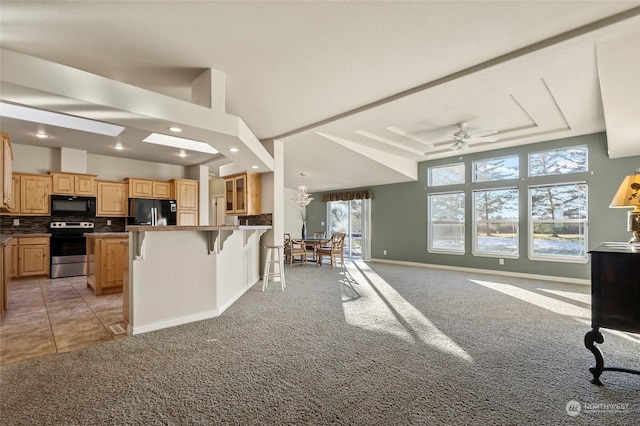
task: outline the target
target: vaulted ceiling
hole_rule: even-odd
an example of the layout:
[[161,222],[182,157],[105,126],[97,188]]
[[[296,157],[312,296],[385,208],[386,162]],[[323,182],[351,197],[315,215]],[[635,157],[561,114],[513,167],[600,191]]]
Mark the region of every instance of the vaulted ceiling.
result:
[[[469,135],[484,130],[485,139],[467,141],[464,152],[474,152],[592,133],[606,130],[611,158],[640,155],[640,1],[400,2],[184,2],[40,2],[3,0],[0,4],[0,37],[7,56],[15,52],[90,73],[124,90],[122,83],[146,90],[139,97],[158,100],[150,105],[136,107],[135,114],[159,118],[158,105],[183,105],[172,120],[186,125],[185,136],[211,144],[222,153],[217,155],[189,152],[186,158],[177,157],[175,149],[140,142],[151,131],[165,129],[171,118],[129,126],[119,139],[128,150],[113,152],[114,138],[2,117],[2,130],[10,132],[14,143],[77,148],[93,153],[183,165],[206,164],[215,172],[218,165],[236,160],[228,151],[231,142],[222,134],[206,131],[189,115],[193,81],[210,67],[225,74],[226,95],[223,103],[226,113],[239,118],[256,138],[265,141],[276,137],[284,143],[285,186],[295,188],[302,172],[312,192],[415,180],[418,162],[460,154],[451,150],[458,122]],[[74,115],[70,106],[15,83],[2,77],[1,100]],[[128,112],[119,100],[105,100],[103,120],[115,122]],[[32,134],[43,127],[53,137],[40,142]],[[4,75],[22,74],[0,59]],[[250,153],[242,162],[260,161],[261,154]],[[90,95],[80,94],[86,104]]]

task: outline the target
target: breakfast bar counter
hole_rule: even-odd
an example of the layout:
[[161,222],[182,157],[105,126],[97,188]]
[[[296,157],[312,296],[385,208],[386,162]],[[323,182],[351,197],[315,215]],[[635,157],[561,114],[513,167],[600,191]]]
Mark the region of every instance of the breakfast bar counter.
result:
[[126,226],[129,237],[129,317],[128,334],[138,334],[219,316],[259,280],[260,254],[260,239],[272,226]]

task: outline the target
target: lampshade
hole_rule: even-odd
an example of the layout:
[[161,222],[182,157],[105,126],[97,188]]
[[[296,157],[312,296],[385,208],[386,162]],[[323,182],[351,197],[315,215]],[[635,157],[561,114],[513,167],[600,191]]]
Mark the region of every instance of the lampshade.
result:
[[627,176],[621,184],[612,200],[609,207],[620,208],[628,208],[633,207],[635,212],[640,212],[640,173],[637,173]]
[[634,174],[626,177],[621,184],[611,202],[610,207],[621,208],[633,208],[635,209],[627,213],[627,230],[632,233],[632,237],[629,243],[636,244],[640,244],[640,168]]

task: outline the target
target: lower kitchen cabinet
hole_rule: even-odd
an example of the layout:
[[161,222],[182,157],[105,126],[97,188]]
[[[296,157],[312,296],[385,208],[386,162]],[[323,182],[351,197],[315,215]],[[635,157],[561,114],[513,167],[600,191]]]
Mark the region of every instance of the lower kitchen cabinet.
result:
[[17,249],[17,259],[14,255],[13,257],[17,263],[17,277],[24,277],[50,275],[50,241],[49,237],[19,237],[17,240],[17,246],[13,246]]
[[122,243],[128,241],[128,233],[107,233],[97,234],[95,233],[87,237],[87,285],[93,289],[95,295],[98,296],[105,294],[119,293],[123,291],[124,251],[125,249]]

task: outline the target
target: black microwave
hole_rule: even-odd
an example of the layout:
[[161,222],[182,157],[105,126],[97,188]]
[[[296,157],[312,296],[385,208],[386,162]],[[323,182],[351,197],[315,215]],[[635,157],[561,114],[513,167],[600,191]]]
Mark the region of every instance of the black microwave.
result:
[[51,216],[72,216],[95,217],[96,213],[96,198],[94,197],[66,196],[60,195],[51,195]]

